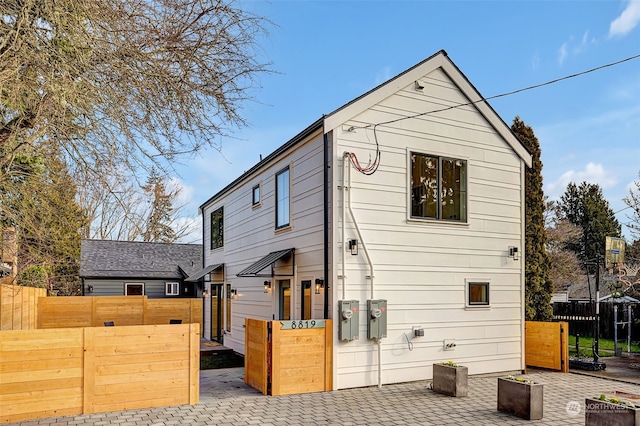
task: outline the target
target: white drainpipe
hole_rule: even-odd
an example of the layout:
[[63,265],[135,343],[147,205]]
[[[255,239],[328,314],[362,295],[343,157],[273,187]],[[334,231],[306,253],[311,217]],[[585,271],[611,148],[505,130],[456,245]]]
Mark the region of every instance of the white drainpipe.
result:
[[[346,151],[343,155],[343,183],[342,224],[341,228],[342,236],[342,269],[343,283],[342,288],[343,300],[346,300],[346,267],[345,263],[346,243],[346,239],[345,210],[347,210],[357,233],[358,239],[369,267],[370,274],[368,278],[370,279],[370,298],[374,300],[374,273],[373,264],[370,257],[364,240],[355,217],[351,208],[350,197],[349,191],[351,187],[351,180],[350,153]],[[381,377],[381,339],[375,339],[377,344],[378,356],[378,387],[382,388]]]

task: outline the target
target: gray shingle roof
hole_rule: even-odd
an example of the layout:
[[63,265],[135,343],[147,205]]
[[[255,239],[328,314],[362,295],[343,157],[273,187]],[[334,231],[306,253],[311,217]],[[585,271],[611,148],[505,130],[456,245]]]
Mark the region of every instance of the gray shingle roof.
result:
[[98,240],[82,239],[81,244],[80,278],[139,278],[162,279],[182,279],[192,274],[202,268],[203,245],[199,244],[183,244]]

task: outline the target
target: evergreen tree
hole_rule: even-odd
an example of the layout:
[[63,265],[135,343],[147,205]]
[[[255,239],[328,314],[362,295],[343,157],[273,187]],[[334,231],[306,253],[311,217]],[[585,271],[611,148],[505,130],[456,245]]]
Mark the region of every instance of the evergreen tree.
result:
[[607,201],[604,197],[601,189],[598,184],[583,182],[578,186],[571,182],[562,196],[558,205],[568,220],[583,230],[582,236],[578,239],[567,243],[567,247],[574,251],[582,261],[595,261],[597,256],[604,259],[606,237],[621,237],[621,227]]
[[168,191],[165,181],[155,170],[152,170],[146,184],[142,188],[151,200],[151,206],[146,219],[146,228],[142,234],[143,241],[148,242],[173,242],[177,239],[177,235],[171,225],[173,220],[172,215],[172,201],[177,194]]
[[531,127],[528,126],[517,116],[510,128],[532,155],[532,167],[526,170],[525,179],[525,314],[526,320],[549,321],[552,317],[551,295],[553,291],[553,283],[550,277],[550,262],[545,247],[547,236],[545,226],[545,200],[543,190],[542,166],[540,145]]
[[80,247],[80,230],[85,226],[86,220],[85,216],[75,200],[75,186],[67,171],[65,162],[53,153],[42,157],[34,155],[20,155],[8,166],[3,169],[0,184],[0,210],[3,226],[12,226],[16,228],[18,247],[18,274],[17,285],[47,287],[49,292],[61,295],[78,295],[80,290],[79,271]]

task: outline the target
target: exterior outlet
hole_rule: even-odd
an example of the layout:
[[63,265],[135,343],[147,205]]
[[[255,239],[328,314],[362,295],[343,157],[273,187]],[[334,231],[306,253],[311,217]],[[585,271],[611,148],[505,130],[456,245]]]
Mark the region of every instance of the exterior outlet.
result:
[[456,344],[455,339],[445,339],[443,343],[443,350],[446,351],[451,351],[455,350],[456,346]]

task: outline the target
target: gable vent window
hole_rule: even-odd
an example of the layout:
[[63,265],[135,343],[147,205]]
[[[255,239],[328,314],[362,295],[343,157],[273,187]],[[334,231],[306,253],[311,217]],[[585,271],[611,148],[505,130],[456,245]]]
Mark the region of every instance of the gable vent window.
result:
[[167,282],[166,284],[166,288],[165,295],[170,296],[174,296],[179,295],[179,283],[175,282]]

